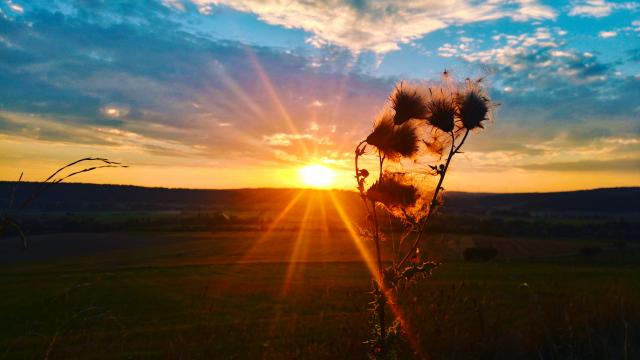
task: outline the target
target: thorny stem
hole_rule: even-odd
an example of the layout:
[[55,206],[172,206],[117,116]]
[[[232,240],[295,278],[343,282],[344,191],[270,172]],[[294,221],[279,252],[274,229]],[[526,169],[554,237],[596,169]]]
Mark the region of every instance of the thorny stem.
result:
[[[381,302],[378,306],[380,327],[380,334],[383,341],[386,337],[385,332],[386,332],[385,317],[385,303],[386,303],[384,287],[384,271],[382,261],[380,246],[380,235],[375,201],[371,201],[373,211],[374,239],[375,239],[378,267],[379,286],[382,291],[382,295],[383,297]],[[384,159],[385,159],[381,152],[378,149],[379,165],[379,182],[382,182],[382,172]]]
[[381,257],[380,244],[379,230],[375,205],[375,201],[371,201],[372,205],[373,213],[374,237],[376,249],[377,258],[378,266],[378,280],[379,288],[384,299],[377,304],[378,314],[380,326],[380,335],[383,340],[386,338],[385,311],[385,294],[384,283],[383,266]]
[[406,262],[418,248],[420,242],[428,221],[431,216],[432,215],[437,204],[438,195],[442,189],[442,185],[448,168],[453,157],[457,153],[464,143],[468,135],[470,130],[467,129],[463,137],[457,147],[455,144],[455,137],[453,133],[451,133],[452,139],[452,143],[450,151],[443,169],[440,172],[440,178],[434,193],[426,216],[421,221],[418,227],[418,234],[411,248],[397,266],[399,268],[406,263]]
[[[375,243],[378,267],[378,274],[376,282],[378,283],[378,291],[380,291],[383,297],[379,303],[376,303],[378,313],[378,317],[380,329],[380,338],[384,341],[386,337],[385,310],[385,305],[386,301],[384,297],[384,271],[380,247],[380,243],[379,226],[377,216],[375,201],[371,201],[371,207],[370,209],[364,191],[364,177],[361,175],[358,163],[359,158],[363,151],[361,148],[366,141],[366,140],[359,143],[356,148],[355,155],[355,174],[358,184],[358,189],[362,198],[372,223]],[[383,165],[385,157],[378,150],[379,164],[379,181],[381,181]]]
[[367,203],[366,198],[364,191],[364,179],[361,175],[358,163],[360,157],[363,151],[360,147],[367,142],[364,140],[357,145],[355,152],[355,176],[358,183],[358,190],[364,203],[366,209],[368,214],[370,215],[370,210]]

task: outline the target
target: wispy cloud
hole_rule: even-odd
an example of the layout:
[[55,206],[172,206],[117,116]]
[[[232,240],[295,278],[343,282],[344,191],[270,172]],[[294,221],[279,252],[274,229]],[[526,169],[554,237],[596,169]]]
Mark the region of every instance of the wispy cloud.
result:
[[632,10],[638,8],[639,3],[635,2],[610,2],[603,0],[588,0],[574,3],[569,12],[569,15],[574,16],[579,16],[599,18],[608,16],[615,10]]
[[599,37],[607,39],[606,38],[616,37],[618,33],[616,32],[618,31],[600,31],[599,33]]
[[310,33],[309,43],[318,46],[333,44],[347,48],[354,52],[369,51],[385,53],[399,49],[400,45],[414,40],[434,31],[457,25],[507,18],[517,21],[525,21],[533,19],[554,19],[557,13],[551,8],[533,0],[477,2],[465,0],[447,1],[424,0],[396,1],[387,0],[370,2],[339,0],[326,2],[261,0],[191,0],[200,6],[223,4],[240,11],[254,13],[263,21],[288,28],[302,29]]
[[627,159],[590,160],[577,161],[544,163],[530,164],[519,166],[521,168],[531,170],[539,170],[569,172],[581,171],[584,172],[591,172],[595,171],[600,172],[606,171],[629,172],[640,174],[640,162],[634,158]]

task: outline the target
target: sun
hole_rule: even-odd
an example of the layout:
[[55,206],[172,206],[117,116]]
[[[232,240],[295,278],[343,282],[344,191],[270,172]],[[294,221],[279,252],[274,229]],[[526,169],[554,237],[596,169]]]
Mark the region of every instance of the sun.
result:
[[311,165],[299,169],[299,173],[300,181],[304,184],[308,186],[317,187],[326,187],[332,184],[334,177],[334,172],[330,169],[324,166],[320,165]]

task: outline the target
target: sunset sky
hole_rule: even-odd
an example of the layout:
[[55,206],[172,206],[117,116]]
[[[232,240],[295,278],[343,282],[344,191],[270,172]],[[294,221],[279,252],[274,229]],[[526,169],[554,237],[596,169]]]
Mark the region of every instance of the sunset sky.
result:
[[40,180],[58,166],[84,156],[102,156],[131,165],[126,169],[105,169],[78,177],[76,181],[190,188],[301,187],[300,167],[323,165],[335,172],[331,187],[353,188],[352,166],[354,146],[370,132],[373,120],[398,80],[435,80],[445,68],[458,78],[486,76],[493,100],[501,104],[487,130],[471,137],[464,153],[456,159],[446,187],[451,190],[500,192],[545,191],[640,185],[640,2],[579,1],[557,2],[528,0],[490,1],[388,1],[276,1],[262,0],[68,1],[0,0],[0,180],[16,180],[23,170],[25,180]]

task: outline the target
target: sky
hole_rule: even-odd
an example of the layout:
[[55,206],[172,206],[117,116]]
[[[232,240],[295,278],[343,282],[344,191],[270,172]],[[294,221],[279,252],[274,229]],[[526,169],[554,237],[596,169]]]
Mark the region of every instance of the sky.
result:
[[351,174],[354,146],[371,132],[372,123],[397,81],[436,81],[445,68],[458,79],[484,77],[493,101],[500,103],[485,131],[472,135],[447,177],[447,190],[495,192],[553,191],[640,185],[640,3],[593,0],[560,2],[528,0],[452,1],[281,0],[45,1],[0,0],[0,180],[15,180],[24,171],[24,180],[40,181],[57,167],[84,156],[101,156],[130,165],[125,169],[104,169],[77,177],[76,181],[193,188],[300,187],[299,168],[320,163],[335,171],[333,187],[355,188],[355,180]]

